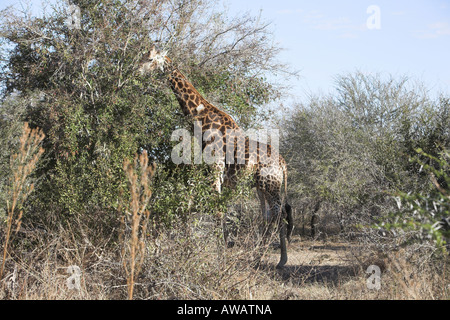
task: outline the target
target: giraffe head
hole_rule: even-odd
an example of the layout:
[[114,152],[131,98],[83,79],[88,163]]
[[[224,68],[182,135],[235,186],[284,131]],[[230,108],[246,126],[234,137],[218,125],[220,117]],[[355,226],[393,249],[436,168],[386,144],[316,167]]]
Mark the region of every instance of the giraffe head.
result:
[[167,52],[166,51],[162,52],[158,50],[157,51],[154,45],[152,49],[152,50],[144,55],[141,61],[139,69],[139,72],[143,75],[150,73],[156,69],[159,69],[164,72],[164,68],[166,64],[170,63],[170,59],[166,57]]

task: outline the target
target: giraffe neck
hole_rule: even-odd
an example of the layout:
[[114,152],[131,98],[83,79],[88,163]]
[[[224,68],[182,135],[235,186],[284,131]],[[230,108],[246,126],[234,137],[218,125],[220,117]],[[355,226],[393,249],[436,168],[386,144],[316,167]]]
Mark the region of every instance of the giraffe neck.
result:
[[185,116],[189,116],[198,118],[201,113],[206,109],[207,105],[210,105],[195,88],[189,80],[176,67],[172,66],[169,70],[168,80],[170,81],[170,86],[176,97]]
[[225,135],[227,129],[239,129],[239,127],[230,115],[211,104],[199,93],[188,79],[169,61],[167,70],[170,86],[178,101],[185,116],[200,122],[202,125],[202,133],[210,129],[219,129]]

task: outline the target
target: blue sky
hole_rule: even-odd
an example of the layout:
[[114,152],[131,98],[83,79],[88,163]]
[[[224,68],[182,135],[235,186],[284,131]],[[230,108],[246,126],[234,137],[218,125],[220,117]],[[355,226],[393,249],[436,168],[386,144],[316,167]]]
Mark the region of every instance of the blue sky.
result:
[[[293,89],[289,92],[298,100],[305,100],[311,94],[324,94],[334,91],[335,76],[358,70],[367,73],[391,74],[395,76],[408,75],[413,81],[418,80],[423,82],[433,97],[440,92],[450,93],[450,0],[392,0],[388,1],[376,0],[322,0],[310,1],[288,0],[223,0],[231,15],[239,15],[246,11],[256,15],[261,14],[264,20],[272,22],[271,28],[274,32],[275,41],[286,50],[280,55],[280,61],[290,64],[294,70],[300,70],[300,78],[288,80]],[[380,10],[379,28],[369,29],[366,21],[374,14],[366,11],[373,5]],[[0,9],[12,4],[18,5],[21,0],[1,0]],[[41,0],[32,0],[34,10],[39,9]]]
[[[272,22],[276,40],[285,50],[279,58],[283,61],[287,62],[300,72],[300,79],[290,81],[293,87],[291,93],[303,101],[309,94],[328,93],[334,90],[335,76],[358,70],[369,73],[391,74],[395,76],[408,75],[413,81],[418,80],[423,82],[433,97],[440,92],[450,93],[450,0],[407,1],[401,0],[379,1],[322,0],[310,1],[286,0],[227,0],[231,14],[235,14],[247,11],[257,15],[262,9],[262,18]],[[379,28],[369,29],[366,22],[373,16],[374,11],[367,11],[372,4],[379,9]],[[370,20],[369,25],[375,22]]]

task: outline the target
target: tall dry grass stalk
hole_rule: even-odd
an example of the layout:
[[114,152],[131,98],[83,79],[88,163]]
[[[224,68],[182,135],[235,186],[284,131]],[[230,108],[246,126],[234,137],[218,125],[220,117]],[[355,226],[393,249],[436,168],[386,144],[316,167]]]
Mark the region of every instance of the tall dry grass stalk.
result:
[[[122,210],[124,214],[122,221],[124,227],[122,236],[122,240],[124,244],[122,251],[123,264],[127,279],[128,295],[128,299],[132,301],[135,281],[140,272],[145,256],[145,239],[150,213],[147,207],[152,194],[150,187],[151,182],[156,170],[156,163],[149,166],[147,152],[143,152],[140,156],[137,156],[132,164],[127,158],[124,162],[124,170],[129,181],[130,201]],[[128,227],[131,231],[127,232]]]
[[8,247],[11,236],[13,225],[15,226],[16,234],[20,228],[23,214],[21,206],[34,188],[34,184],[29,182],[29,177],[35,168],[39,159],[42,155],[44,150],[41,146],[43,140],[45,136],[39,128],[34,129],[30,129],[29,125],[25,121],[22,135],[20,139],[20,147],[17,153],[13,154],[10,159],[10,167],[12,174],[9,195],[7,203],[7,214],[5,238],[5,242],[3,250],[3,258],[0,270],[0,279],[2,279],[6,260],[8,252]]

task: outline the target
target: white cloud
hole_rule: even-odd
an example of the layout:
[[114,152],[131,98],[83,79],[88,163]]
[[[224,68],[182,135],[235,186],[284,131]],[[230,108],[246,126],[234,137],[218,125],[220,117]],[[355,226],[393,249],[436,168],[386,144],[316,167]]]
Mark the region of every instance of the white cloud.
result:
[[328,17],[320,12],[318,11],[312,11],[303,15],[302,22],[306,24],[311,28],[319,31],[338,32],[337,37],[345,39],[353,39],[358,38],[361,32],[366,30],[367,28],[365,24],[357,24],[353,23],[351,19],[345,16],[337,17]]
[[421,39],[433,39],[437,38],[441,36],[450,36],[450,23],[446,22],[438,22],[428,25],[428,26],[427,30],[423,31],[417,33],[416,36]]
[[353,38],[358,38],[361,32],[367,30],[366,24],[361,24],[363,23],[355,24],[348,16],[330,17],[328,16],[321,11],[317,10],[312,10],[306,11],[302,9],[293,9],[289,8],[287,9],[281,9],[275,12],[280,15],[296,15],[299,17],[299,21],[311,29],[330,32],[335,32],[337,37],[350,39]]
[[314,10],[307,13],[302,17],[302,22],[309,24],[316,24],[320,22],[325,16],[321,13],[318,11]]
[[284,15],[289,15],[294,14],[301,13],[304,11],[301,9],[283,9],[276,11],[277,14]]
[[394,11],[389,13],[392,15],[395,16],[402,16],[406,15],[406,11]]
[[323,30],[338,30],[351,28],[351,22],[349,18],[345,17],[338,17],[340,18],[326,20],[325,18],[314,25],[313,26],[314,29]]
[[291,14],[295,13],[295,10],[289,9],[284,9],[276,11],[277,14],[281,14],[283,15],[287,14]]
[[358,35],[354,33],[346,33],[339,35],[339,38],[348,39],[354,39],[358,38]]
[[438,22],[429,26],[429,27],[433,32],[439,36],[440,35],[450,35],[450,24],[447,22]]

